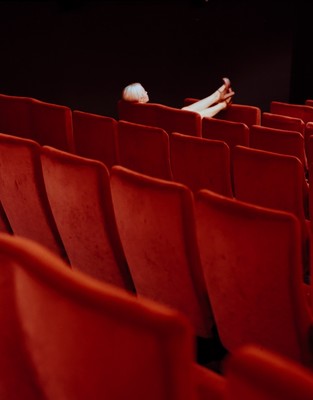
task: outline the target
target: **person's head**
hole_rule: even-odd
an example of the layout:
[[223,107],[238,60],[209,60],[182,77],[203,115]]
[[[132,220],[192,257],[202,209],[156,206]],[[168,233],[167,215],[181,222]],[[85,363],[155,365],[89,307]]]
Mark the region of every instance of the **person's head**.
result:
[[145,103],[149,101],[148,93],[147,92],[140,83],[132,83],[124,88],[122,92],[122,99],[126,101],[132,102],[136,102]]

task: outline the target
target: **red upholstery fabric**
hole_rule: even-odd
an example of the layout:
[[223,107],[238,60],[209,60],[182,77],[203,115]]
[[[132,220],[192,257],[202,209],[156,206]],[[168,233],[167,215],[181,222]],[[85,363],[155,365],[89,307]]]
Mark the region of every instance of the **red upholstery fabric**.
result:
[[299,118],[305,123],[312,121],[313,123],[313,107],[307,105],[297,104],[293,104],[284,102],[272,101],[270,105],[270,113],[284,115],[296,118]]
[[[0,235],[1,268],[14,274],[14,296],[19,316],[17,320],[23,332],[23,340],[14,343],[17,351],[19,344],[23,344],[36,372],[36,377],[46,399],[87,400],[85,399],[132,400],[161,400],[165,399],[182,400],[194,400],[194,374],[198,371],[194,368],[193,331],[184,317],[175,311],[143,299],[139,299],[119,289],[95,280],[75,271],[67,270],[61,260],[32,241]],[[24,377],[20,373],[21,366],[17,365],[18,369],[11,372],[16,379],[11,392],[6,389],[4,399],[25,399],[31,398],[26,391],[20,392],[28,376],[28,370],[24,370]],[[21,354],[15,354],[18,360],[22,360]],[[31,400],[43,398],[35,395]]]
[[36,139],[35,140],[41,145],[48,145],[57,148],[61,150],[73,152],[74,150],[73,130],[72,121],[72,112],[70,108],[65,106],[49,103],[33,99],[31,107],[32,125],[32,129]]
[[26,138],[33,138],[32,125],[31,109],[32,99],[25,97],[13,96],[2,94],[0,94],[0,132]]
[[304,131],[305,149],[308,162],[308,165],[310,165],[313,160],[313,154],[312,141],[311,137],[313,134],[313,122],[309,122],[307,123],[306,123]]
[[138,295],[145,296],[181,311],[191,322],[197,335],[203,337],[208,337],[212,335],[213,319],[207,293],[204,284],[202,268],[200,262],[195,232],[194,219],[193,196],[191,190],[181,184],[153,178],[130,170],[120,166],[114,166],[111,171],[111,183],[113,202],[119,231],[125,252]]
[[202,118],[202,137],[204,138],[216,140],[221,140],[227,143],[231,151],[236,145],[249,146],[249,129],[247,125],[243,123],[223,120],[221,120],[214,118]]
[[163,105],[158,105],[156,111],[157,121],[157,125],[163,129],[170,134],[173,132],[177,132],[183,134],[201,137],[201,123],[202,119],[200,114],[192,111],[179,109]]
[[293,214],[264,208],[225,197],[203,189],[196,197],[196,223],[200,255],[204,271],[206,284],[219,334],[223,344],[232,353],[244,344],[254,344],[261,349],[267,348],[308,365],[313,365],[312,338],[312,315],[309,309],[303,288],[302,277],[301,231],[299,221]]
[[163,129],[119,120],[118,125],[117,137],[119,157],[119,164],[132,170],[159,178],[172,180],[172,175],[170,161],[169,136]]
[[299,218],[302,229],[303,243],[303,253],[304,275],[306,276],[308,272],[309,258],[310,258],[308,249],[310,237],[309,220],[309,189],[301,162],[296,157],[240,146],[234,148],[233,167],[234,194],[237,199],[270,208],[291,212]]
[[229,359],[225,367],[225,372],[227,384],[227,399],[239,400],[277,400],[281,399],[290,400],[311,400],[313,397],[313,376],[312,371],[289,359],[269,350],[262,349],[262,350],[250,345],[242,348],[234,353]]
[[264,126],[279,129],[289,130],[293,131],[297,131],[303,134],[304,136],[305,124],[301,118],[298,118],[285,115],[275,114],[267,112],[263,112],[262,114],[261,125]]
[[313,99],[306,99],[305,101],[305,105],[311,106],[312,108],[313,104]]
[[66,259],[66,253],[55,222],[46,193],[42,172],[40,158],[40,145],[36,142],[32,140],[3,134],[0,134],[0,198],[11,227],[15,235],[23,236],[36,241],[47,247],[52,251]]
[[159,104],[151,103],[134,103],[126,101],[120,100],[118,102],[118,119],[145,125],[152,126],[158,126],[157,123],[156,110]]
[[235,197],[241,200],[254,203],[263,206],[291,212],[295,214],[302,222],[305,218],[305,213],[308,197],[304,198],[304,192],[307,197],[308,191],[308,186],[305,180],[304,175],[303,167],[299,159],[293,156],[285,155],[257,149],[238,146],[234,150],[233,168],[235,189]]
[[[249,105],[238,104],[232,103],[228,108],[219,112],[214,118],[226,120],[236,122],[240,122],[245,124],[249,127],[252,125],[256,125],[261,123],[261,108]],[[185,98],[183,102],[185,106],[189,105],[199,100],[195,98]]]
[[258,125],[254,125],[250,127],[250,147],[273,152],[290,155],[297,157],[302,162],[305,172],[308,167],[305,148],[304,139],[303,135],[300,132],[288,130],[273,128]]
[[49,200],[53,214],[73,269],[78,269],[98,279],[111,283],[128,290],[134,291],[133,285],[117,229],[112,203],[108,169],[98,161],[84,158],[49,147],[43,145],[41,157],[44,179]]
[[74,110],[72,114],[73,122],[73,132],[75,147],[75,154],[80,156],[97,160],[104,163],[109,169],[113,165],[117,164],[118,155],[117,154],[117,121],[113,118],[94,114],[77,110]]
[[[21,399],[30,400],[44,400],[45,398],[41,392],[39,383],[38,383],[35,371],[24,344],[24,334],[21,329],[15,296],[16,292],[15,285],[15,274],[16,264],[14,258],[8,257],[1,248],[0,255],[0,263],[1,267],[0,282],[0,322],[1,326],[0,333],[0,399],[21,400]],[[5,238],[6,234],[1,233],[1,237]]]
[[30,139],[36,141],[42,145],[49,145],[67,151],[74,151],[73,139],[72,116],[71,109],[65,106],[49,103],[26,97],[11,96],[0,94],[0,132]]
[[182,183],[189,187],[194,193],[201,189],[206,188],[227,196],[232,196],[232,190],[230,168],[230,151],[228,146],[225,142],[180,134],[173,132],[170,137],[170,145],[171,163],[173,178],[176,182]]
[[5,233],[7,233],[12,234],[13,232],[9,222],[8,218],[2,205],[0,201],[0,232]]

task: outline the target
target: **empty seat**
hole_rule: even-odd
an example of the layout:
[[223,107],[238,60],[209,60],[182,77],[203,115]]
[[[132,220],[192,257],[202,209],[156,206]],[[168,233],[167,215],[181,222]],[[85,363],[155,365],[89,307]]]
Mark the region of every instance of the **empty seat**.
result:
[[270,104],[270,112],[274,114],[277,114],[284,115],[301,119],[305,124],[308,122],[312,121],[313,123],[313,107],[307,105],[287,103],[287,102],[272,101]]
[[127,168],[132,169],[138,172],[164,179],[172,179],[172,175],[170,161],[169,137],[166,131],[160,128],[143,125],[119,120],[117,129],[117,138],[119,158],[119,164]]
[[77,269],[96,278],[116,285],[130,291],[134,291],[133,283],[129,271],[117,229],[113,210],[109,178],[109,172],[106,166],[98,161],[77,156],[48,146],[43,146],[41,155],[43,174],[48,197],[53,214],[73,269]]
[[305,148],[308,163],[309,166],[313,160],[312,141],[311,137],[313,134],[313,122],[309,122],[307,123],[306,123],[304,132]]
[[170,137],[170,143],[171,165],[174,180],[184,184],[190,188],[194,193],[201,189],[206,188],[227,196],[232,196],[232,192],[230,168],[230,151],[228,145],[222,141],[195,137],[173,132]]
[[73,122],[73,130],[75,153],[80,156],[97,160],[104,163],[109,169],[113,165],[117,164],[118,155],[117,154],[117,121],[113,118],[109,117],[76,110],[74,110],[72,114]]
[[231,150],[231,152],[235,145],[249,146],[249,129],[247,125],[243,123],[239,122],[230,121],[222,120],[214,118],[202,118],[202,137],[204,138],[216,140],[221,140],[227,143],[227,144]]
[[191,190],[179,183],[162,180],[138,173],[120,166],[114,166],[111,171],[111,181],[112,195],[117,224],[125,253],[138,295],[147,297],[181,311],[191,322],[198,337],[208,338],[212,336],[212,329],[214,324],[207,292],[204,284],[202,267],[200,262],[195,232],[194,219],[193,196]]
[[0,94],[0,132],[26,138],[33,138],[32,128],[32,124],[31,109],[32,99],[27,97],[6,95],[4,94]]
[[118,119],[130,122],[151,126],[157,126],[157,121],[156,110],[159,104],[151,103],[140,103],[125,101],[123,100],[119,100],[117,106],[118,115]]
[[32,140],[4,134],[0,134],[0,199],[5,213],[14,234],[26,237],[36,241],[47,247],[52,251],[64,258],[67,259],[66,253],[55,222],[47,196],[43,178],[40,157],[40,145],[36,142]]
[[45,102],[34,99],[33,98],[31,107],[32,123],[32,129],[35,136],[35,140],[41,145],[48,145],[65,151],[74,152],[73,128],[72,123],[72,112],[70,108],[66,106]]
[[291,155],[296,157],[300,160],[303,165],[305,172],[308,167],[305,149],[304,138],[300,132],[288,130],[273,128],[268,127],[259,125],[254,125],[250,127],[250,147],[277,153],[282,154]]
[[230,357],[225,367],[225,374],[227,385],[227,399],[240,399],[277,400],[281,399],[290,400],[309,400],[313,398],[313,376],[312,371],[295,362],[272,351],[257,348],[251,345],[248,345],[241,348]]
[[303,257],[304,279],[308,280],[310,259],[309,248],[310,237],[309,206],[309,187],[305,177],[303,166],[298,158],[291,156],[241,146],[237,146],[234,150],[233,166],[234,196],[240,200],[275,209],[291,212],[298,217],[302,228],[303,244]]
[[[119,400],[129,399],[134,400],[163,400],[220,399],[210,395],[212,389],[218,394],[223,388],[224,379],[211,371],[207,371],[195,365],[192,327],[180,313],[144,299],[140,299],[117,288],[92,279],[76,271],[67,270],[59,258],[32,241],[0,234],[1,275],[10,274],[10,282],[16,289],[5,287],[6,296],[0,296],[5,305],[10,305],[11,313],[5,313],[17,326],[22,336],[14,338],[16,342],[9,341],[11,351],[17,368],[10,368],[14,360],[1,356],[1,394],[3,399],[39,399],[92,400],[96,399]],[[21,348],[29,364],[22,363]],[[29,390],[33,385],[38,384],[38,390]],[[2,318],[1,323],[10,321]],[[7,327],[2,325],[1,333]]]
[[266,126],[271,128],[282,129],[286,130],[297,131],[301,133],[304,135],[305,124],[303,120],[300,118],[293,117],[285,115],[275,114],[267,112],[263,112],[262,115],[261,124],[262,126]]
[[177,132],[188,135],[193,136],[201,137],[201,123],[202,119],[200,115],[196,112],[171,107],[164,105],[158,105],[156,111],[157,125],[163,129],[168,133]]
[[208,292],[221,341],[231,354],[240,347],[250,343],[261,349],[269,349],[311,367],[313,366],[312,336],[312,315],[306,298],[309,287],[305,291],[302,276],[302,243],[300,223],[294,214],[277,210],[269,209],[223,196],[207,190],[201,190],[196,197],[196,227],[201,260]]

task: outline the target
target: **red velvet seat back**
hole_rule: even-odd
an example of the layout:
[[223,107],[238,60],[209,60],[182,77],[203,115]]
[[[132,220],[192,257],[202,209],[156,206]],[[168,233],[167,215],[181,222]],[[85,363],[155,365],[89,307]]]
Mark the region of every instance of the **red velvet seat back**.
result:
[[55,219],[73,269],[78,269],[94,277],[132,291],[133,285],[117,229],[112,203],[108,169],[98,161],[84,158],[55,149],[51,147],[43,146],[41,157],[44,177],[47,193]]
[[0,132],[17,136],[33,139],[32,125],[31,110],[32,99],[25,97],[13,96],[2,94],[0,94]]
[[304,184],[305,186],[303,166],[298,158],[291,156],[241,146],[237,146],[234,150],[233,166],[235,197],[240,200],[257,204],[263,206],[291,212],[298,216],[302,222],[305,218],[304,207]]
[[192,192],[186,186],[176,183],[150,177],[116,165],[111,172],[111,182],[113,202],[119,231],[136,289],[139,296],[145,296],[179,310],[191,321],[197,335],[204,337],[210,337],[213,321],[210,305],[204,283],[195,234],[193,200]]
[[138,172],[164,179],[172,179],[172,175],[170,161],[169,138],[168,134],[163,129],[119,120],[118,123],[117,132],[119,159],[119,164],[127,168],[132,169]]
[[118,119],[140,124],[151,126],[157,126],[157,120],[156,111],[159,105],[154,103],[141,103],[131,102],[120,100],[118,102]]
[[[3,237],[0,240],[1,266],[6,265],[14,270],[15,297],[19,315],[19,320],[24,336],[22,341],[35,368],[37,381],[44,393],[43,397],[35,396],[31,399],[62,399],[73,400],[102,399],[161,400],[165,399],[186,400],[193,398],[194,381],[193,360],[193,337],[191,327],[182,315],[174,311],[143,299],[138,299],[122,290],[95,280],[77,272],[66,269],[60,260],[34,243],[17,238],[7,239]],[[18,399],[14,394],[21,382],[15,381],[15,390],[8,396],[2,398]],[[30,398],[25,392],[19,399]]]
[[190,136],[173,132],[170,137],[170,144],[171,162],[173,178],[176,182],[182,183],[189,187],[194,193],[201,189],[206,188],[227,196],[232,196],[232,192],[230,166],[230,151],[228,146],[225,142]]
[[47,247],[52,251],[59,255],[66,258],[64,247],[59,234],[50,206],[47,196],[43,178],[40,157],[40,147],[38,143],[32,140],[3,134],[0,134],[0,198],[4,209],[14,234],[26,237],[36,241]]
[[259,349],[252,345],[243,347],[237,351],[229,359],[225,367],[225,376],[226,376],[228,392],[227,399],[242,399],[275,400],[282,399],[289,400],[309,400],[313,398],[313,378],[312,371],[295,362],[272,351],[265,349]]
[[313,122],[309,122],[305,124],[304,134],[305,148],[308,164],[309,166],[313,160],[313,154],[312,141],[311,136],[313,136]]
[[97,160],[104,163],[109,168],[116,164],[118,159],[117,150],[117,121],[113,118],[76,110],[74,110],[72,114],[73,122],[73,132],[75,147],[75,154],[80,156]]
[[157,125],[163,129],[168,133],[176,132],[192,136],[196,136],[201,137],[201,123],[202,119],[199,113],[191,111],[179,109],[163,105],[158,105],[156,111],[157,121]]
[[261,125],[264,126],[272,128],[288,130],[294,131],[298,131],[304,135],[305,124],[301,118],[298,118],[290,116],[270,113],[268,112],[263,112],[262,114]]
[[73,130],[72,121],[72,112],[70,108],[62,105],[54,104],[32,99],[31,109],[32,125],[32,130],[35,136],[37,142],[41,145],[47,145],[66,151],[73,152],[74,150]]
[[312,121],[313,123],[313,107],[312,107],[308,105],[297,104],[285,103],[287,102],[272,101],[270,104],[270,112],[274,114],[279,114],[301,119],[304,123],[310,122]]
[[231,152],[235,145],[249,146],[249,129],[247,125],[243,123],[231,121],[221,120],[214,118],[202,118],[202,137],[204,138],[216,140],[221,140],[227,143],[231,150]]
[[196,200],[196,220],[199,248],[207,286],[217,327],[222,343],[232,353],[241,346],[247,344],[254,344],[261,349],[267,348],[294,359],[312,365],[313,355],[310,339],[312,316],[302,286],[301,234],[299,221],[293,214],[271,209],[267,209],[225,197],[205,190],[198,193]]
[[273,128],[258,125],[254,125],[250,127],[250,147],[277,153],[295,156],[301,161],[305,170],[307,170],[307,162],[305,149],[304,138],[300,132],[288,130]]

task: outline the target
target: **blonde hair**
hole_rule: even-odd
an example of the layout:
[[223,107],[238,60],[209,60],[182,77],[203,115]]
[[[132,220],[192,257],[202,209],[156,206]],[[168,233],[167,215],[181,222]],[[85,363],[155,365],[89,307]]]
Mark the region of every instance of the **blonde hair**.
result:
[[139,101],[142,95],[143,88],[141,84],[137,82],[130,84],[123,89],[122,94],[122,99],[126,101],[132,102],[136,102]]

